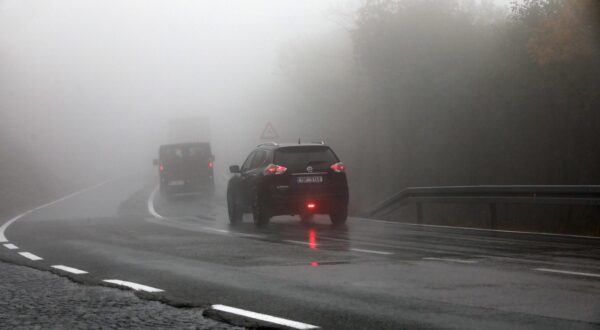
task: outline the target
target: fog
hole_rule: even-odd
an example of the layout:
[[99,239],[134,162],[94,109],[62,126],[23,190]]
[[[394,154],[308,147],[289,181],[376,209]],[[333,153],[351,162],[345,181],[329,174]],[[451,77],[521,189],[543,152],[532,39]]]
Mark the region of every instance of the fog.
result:
[[302,129],[287,130],[295,112],[287,110],[283,95],[291,92],[279,70],[279,51],[286,42],[341,27],[330,16],[348,4],[334,1],[33,1],[0,1],[0,110],[3,148],[17,148],[28,153],[33,161],[41,164],[46,176],[82,183],[154,170],[150,161],[156,157],[158,145],[166,142],[168,119],[190,116],[210,117],[213,148],[216,157],[217,175],[225,174],[226,165],[241,162],[252,146],[260,142],[260,135],[267,122],[273,122],[282,139],[296,140]]
[[0,2],[0,189],[6,198],[20,189],[23,196],[50,186],[66,190],[104,180],[146,176],[156,179],[152,163],[160,144],[166,143],[170,119],[202,116],[209,117],[218,189],[222,193],[229,164],[240,164],[253,147],[262,141],[261,132],[271,122],[281,137],[277,141],[327,141],[347,165],[352,197],[351,209],[360,210],[408,186],[500,184],[590,184],[599,182],[596,144],[600,46],[598,36],[600,11],[596,1],[423,0],[119,1],[31,1],[5,0]]

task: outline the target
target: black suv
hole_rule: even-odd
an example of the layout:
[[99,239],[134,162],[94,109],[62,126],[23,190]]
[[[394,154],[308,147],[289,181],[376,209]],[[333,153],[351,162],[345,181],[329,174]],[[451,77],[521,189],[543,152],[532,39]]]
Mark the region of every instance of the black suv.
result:
[[243,214],[252,212],[255,224],[259,226],[267,225],[272,216],[300,214],[302,221],[309,222],[314,214],[328,214],[333,224],[338,225],[346,222],[349,194],[344,165],[329,146],[322,144],[286,144],[266,143],[257,146],[247,158],[241,168],[236,165],[230,166],[230,172],[236,174],[229,180],[227,192],[228,209],[230,222],[236,224],[241,222]]
[[159,167],[160,189],[161,195],[168,197],[177,192],[195,192],[206,191],[212,193],[214,189],[213,164],[214,160],[209,143],[181,143],[177,144],[161,145],[159,148],[159,160],[154,160],[154,164]]

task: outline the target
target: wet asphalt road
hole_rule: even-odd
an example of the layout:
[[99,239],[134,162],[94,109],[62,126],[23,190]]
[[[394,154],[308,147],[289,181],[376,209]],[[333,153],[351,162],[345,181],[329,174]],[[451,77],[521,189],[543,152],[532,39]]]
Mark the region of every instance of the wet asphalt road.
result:
[[[255,229],[249,215],[242,226],[233,228],[228,225],[224,198],[203,195],[185,195],[168,202],[157,196],[151,200],[154,184],[138,180],[121,180],[108,183],[29,214],[10,225],[6,231],[7,239],[21,249],[38,255],[45,260],[30,261],[7,249],[1,249],[0,258],[44,269],[59,264],[85,270],[89,274],[69,276],[77,281],[94,284],[108,278],[125,280],[165,290],[153,296],[174,305],[191,305],[204,307],[214,304],[222,304],[318,326],[326,329],[485,328],[600,329],[600,277],[592,276],[600,273],[600,239],[427,227],[357,218],[351,218],[345,228],[332,228],[327,217],[317,217],[312,225],[304,225],[295,217],[276,217],[267,229]],[[227,320],[236,320],[228,314],[219,314]]]

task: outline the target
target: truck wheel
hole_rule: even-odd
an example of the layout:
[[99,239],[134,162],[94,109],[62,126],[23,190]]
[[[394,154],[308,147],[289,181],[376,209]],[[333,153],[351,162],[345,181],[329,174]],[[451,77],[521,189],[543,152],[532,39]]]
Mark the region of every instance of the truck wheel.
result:
[[347,207],[338,207],[340,208],[336,208],[330,212],[330,218],[333,225],[342,225],[346,223],[347,217]]
[[236,197],[235,199],[235,194],[231,192],[228,192],[227,200],[228,204],[228,213],[230,222],[232,225],[236,225],[241,223],[242,222],[243,214],[239,205],[238,204]]

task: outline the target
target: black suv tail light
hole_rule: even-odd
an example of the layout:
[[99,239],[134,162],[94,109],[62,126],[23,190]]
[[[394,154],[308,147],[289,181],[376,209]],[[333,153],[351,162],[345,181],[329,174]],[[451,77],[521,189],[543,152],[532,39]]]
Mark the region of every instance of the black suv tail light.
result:
[[263,174],[266,175],[280,175],[286,172],[287,170],[287,168],[283,166],[272,164],[270,164],[264,169]]
[[334,171],[338,173],[345,172],[346,168],[346,167],[341,161],[330,166],[330,168]]

